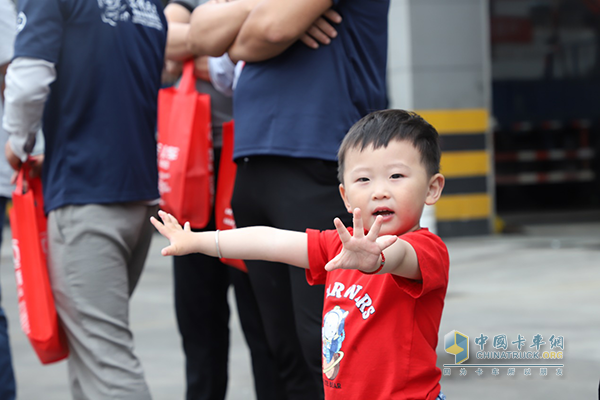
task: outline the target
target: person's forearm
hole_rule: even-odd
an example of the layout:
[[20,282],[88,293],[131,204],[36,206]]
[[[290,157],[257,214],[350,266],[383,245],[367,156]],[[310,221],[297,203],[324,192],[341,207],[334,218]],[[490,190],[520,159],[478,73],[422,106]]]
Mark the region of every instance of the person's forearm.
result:
[[259,226],[222,231],[218,231],[218,239],[216,238],[217,232],[198,232],[203,237],[198,242],[200,246],[199,252],[212,256],[217,256],[217,239],[221,256],[225,258],[252,260],[261,260],[277,262],[293,265],[303,268],[308,268],[307,243],[306,233]]
[[187,39],[189,51],[197,55],[208,55],[216,57],[220,56],[226,52],[235,39],[243,23],[258,0],[238,0],[233,2],[221,3],[208,3],[196,8],[192,14],[189,33]]
[[257,35],[250,33],[250,29],[245,29],[242,35],[238,35],[227,51],[231,59],[236,61],[257,62],[266,60],[274,57],[280,54],[295,42],[298,38],[288,38],[275,31],[267,32],[263,35]]
[[6,74],[5,105],[3,123],[3,127],[9,134],[9,141],[12,151],[23,163],[35,145],[35,136],[41,125],[41,121],[45,103],[50,92],[50,84],[57,78],[54,64],[44,60],[28,58],[16,58],[9,66]]
[[253,8],[244,22],[228,51],[231,59],[235,61],[242,60],[249,62],[262,61],[277,56],[298,40],[318,17],[332,6],[332,0],[290,1],[282,2],[278,0],[263,0]]
[[176,61],[184,61],[194,56],[191,52],[187,44],[187,39],[190,27],[191,26],[187,23],[169,22],[167,41],[165,56],[168,59]]
[[422,277],[416,253],[412,246],[407,242],[403,240],[398,240],[382,252],[385,254],[385,265],[379,273],[381,274],[388,273],[395,275],[404,277],[415,280],[420,280]]
[[[5,81],[4,76],[5,78],[6,71],[9,64],[5,62],[5,64],[0,65],[0,98],[2,99],[2,103],[4,103],[4,97]],[[1,120],[0,123],[1,125]]]
[[177,3],[169,3],[164,11],[165,16],[168,23],[168,28],[167,41],[165,55],[166,58],[174,61],[183,61],[192,57],[193,55],[189,50],[187,44],[187,38],[191,16],[191,11],[187,8]]

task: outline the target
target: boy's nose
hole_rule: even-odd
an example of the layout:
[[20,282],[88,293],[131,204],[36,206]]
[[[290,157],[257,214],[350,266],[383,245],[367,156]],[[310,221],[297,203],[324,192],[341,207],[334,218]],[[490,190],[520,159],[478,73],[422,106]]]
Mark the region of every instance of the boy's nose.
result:
[[390,194],[385,185],[379,185],[377,186],[376,186],[372,194],[372,199],[375,200],[386,199],[390,197]]

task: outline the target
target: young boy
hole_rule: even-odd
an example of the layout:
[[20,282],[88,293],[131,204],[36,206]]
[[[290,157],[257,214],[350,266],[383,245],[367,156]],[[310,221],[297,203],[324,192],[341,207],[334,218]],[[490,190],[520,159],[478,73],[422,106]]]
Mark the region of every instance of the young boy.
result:
[[446,399],[440,391],[441,372],[436,366],[436,349],[439,325],[447,287],[449,262],[447,250],[440,238],[418,225],[424,204],[434,204],[440,198],[445,178],[439,173],[440,151],[437,131],[417,114],[399,110],[383,110],[366,115],[352,127],[343,141],[338,154],[339,164],[340,193],[348,211],[353,213],[353,229],[344,227],[339,219],[333,220],[337,230],[296,232],[266,227],[251,227],[219,232],[192,232],[188,223],[183,229],[174,217],[161,211],[162,223],[152,217],[152,223],[171,243],[161,251],[163,255],[180,255],[196,252],[219,257],[276,261],[307,269],[307,279],[310,284],[326,284],[326,291],[323,314],[322,341],[323,376],[326,399],[360,399],[379,400],[402,399]]

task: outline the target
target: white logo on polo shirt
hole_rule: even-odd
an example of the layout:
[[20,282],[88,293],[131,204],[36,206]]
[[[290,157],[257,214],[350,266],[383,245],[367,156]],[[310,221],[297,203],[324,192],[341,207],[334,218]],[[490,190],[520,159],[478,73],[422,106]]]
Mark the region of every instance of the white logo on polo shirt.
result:
[[17,21],[16,30],[17,34],[22,31],[25,26],[27,22],[27,18],[24,12],[19,12],[17,16]]
[[119,21],[130,21],[134,23],[159,30],[163,30],[163,25],[158,13],[157,6],[148,0],[128,0],[123,2],[120,0],[98,0],[98,4],[102,11],[101,17],[102,21],[112,26],[116,26]]
[[[129,18],[127,8],[125,4],[121,4],[121,0],[98,0],[98,5],[103,11],[101,15],[102,21],[112,26],[116,26],[119,20],[126,20]],[[125,17],[126,19],[122,18]]]

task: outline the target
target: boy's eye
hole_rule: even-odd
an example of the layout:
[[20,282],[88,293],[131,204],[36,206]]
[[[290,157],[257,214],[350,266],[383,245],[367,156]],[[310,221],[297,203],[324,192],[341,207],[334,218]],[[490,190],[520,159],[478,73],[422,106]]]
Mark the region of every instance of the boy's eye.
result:
[[368,182],[369,180],[369,178],[365,177],[361,177],[357,179],[357,182]]
[[405,176],[402,174],[396,173],[398,174],[392,174],[390,178],[393,179],[399,179]]

